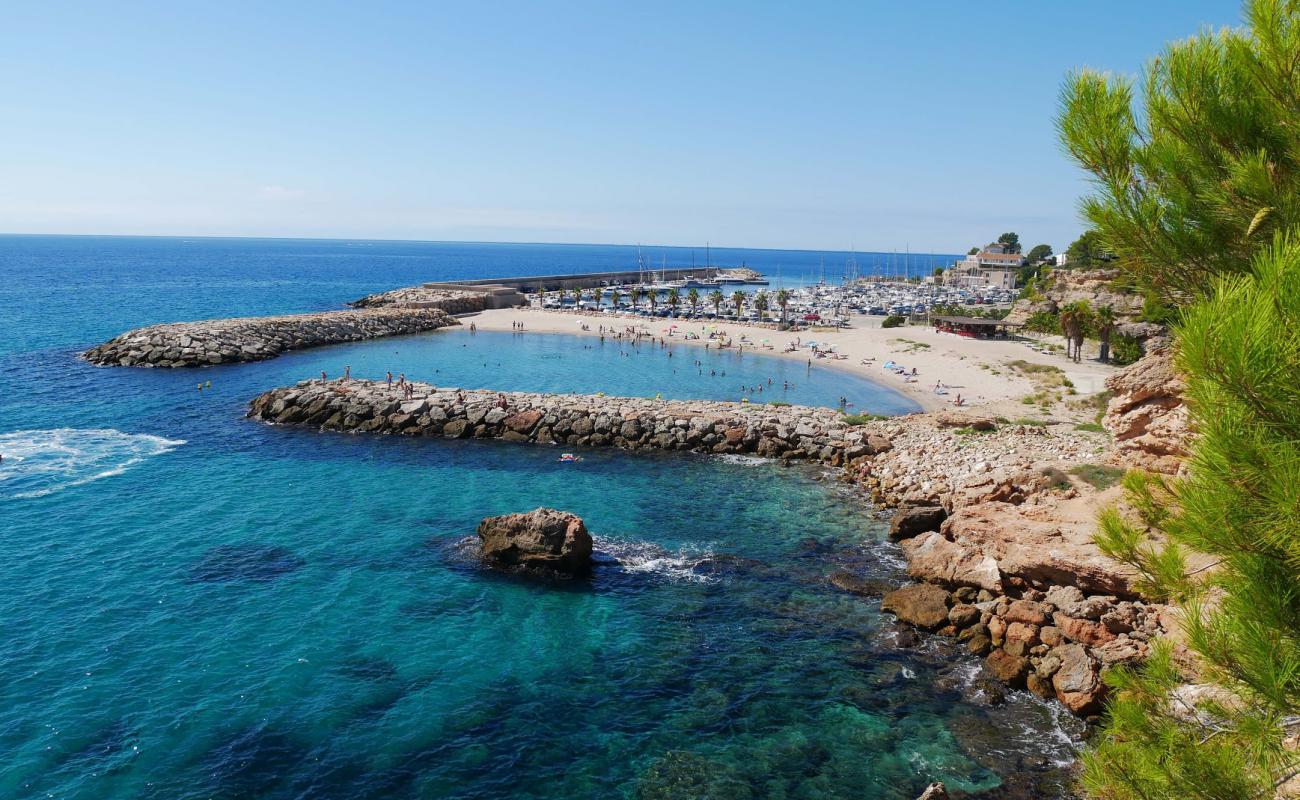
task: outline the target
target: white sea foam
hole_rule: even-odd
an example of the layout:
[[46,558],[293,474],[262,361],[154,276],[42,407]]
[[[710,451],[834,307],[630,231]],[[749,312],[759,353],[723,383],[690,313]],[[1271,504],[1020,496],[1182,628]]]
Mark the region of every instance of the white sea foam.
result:
[[720,454],[713,457],[726,463],[744,466],[764,466],[772,463],[771,460],[757,456],[738,454]]
[[612,539],[594,536],[595,559],[598,566],[611,566],[629,573],[651,573],[675,581],[707,582],[713,580],[711,576],[701,573],[696,569],[714,557],[712,547],[704,545],[684,545],[675,552],[649,542]]
[[64,429],[30,430],[0,434],[0,498],[27,499],[41,497],[65,489],[120,474],[149,457],[169,452],[186,442],[144,434],[130,434],[112,429]]

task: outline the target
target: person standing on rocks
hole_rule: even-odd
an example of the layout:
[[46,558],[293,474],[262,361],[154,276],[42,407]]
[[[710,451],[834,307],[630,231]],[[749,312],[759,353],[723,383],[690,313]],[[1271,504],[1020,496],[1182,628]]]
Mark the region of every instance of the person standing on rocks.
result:
[[350,365],[345,365],[343,376],[343,381],[350,381]]
[[386,374],[386,380],[387,388],[391,390],[393,382],[393,376],[390,370]]

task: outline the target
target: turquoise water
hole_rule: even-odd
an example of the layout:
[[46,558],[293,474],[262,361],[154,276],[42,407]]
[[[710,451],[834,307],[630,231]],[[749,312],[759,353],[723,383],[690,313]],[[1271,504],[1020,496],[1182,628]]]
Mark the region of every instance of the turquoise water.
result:
[[[914,797],[929,779],[1000,797],[1013,785],[1057,786],[1077,728],[1022,694],[995,708],[983,702],[971,665],[936,641],[903,649],[875,603],[838,592],[825,577],[841,567],[879,578],[897,577],[901,564],[860,497],[814,471],[748,460],[592,451],[580,465],[557,466],[552,449],[473,441],[423,441],[273,428],[242,419],[248,397],[266,388],[350,364],[358,376],[388,369],[446,384],[728,398],[746,381],[802,366],[754,356],[718,363],[735,387],[689,369],[703,351],[618,353],[619,345],[565,337],[449,332],[294,353],[273,361],[195,371],[99,369],[76,360],[75,351],[126,328],[161,319],[330,307],[325,300],[462,273],[413,275],[381,258],[319,257],[311,269],[286,256],[282,244],[220,243],[193,258],[187,247],[154,241],[0,238],[5,315],[0,323],[0,619],[4,620],[0,686],[0,797],[120,798],[691,797]],[[596,537],[599,564],[590,581],[550,583],[500,575],[479,567],[469,545],[479,518],[543,505],[582,514]],[[849,393],[867,407],[890,397],[817,368],[796,385],[802,403]],[[481,245],[484,271],[508,256]]]

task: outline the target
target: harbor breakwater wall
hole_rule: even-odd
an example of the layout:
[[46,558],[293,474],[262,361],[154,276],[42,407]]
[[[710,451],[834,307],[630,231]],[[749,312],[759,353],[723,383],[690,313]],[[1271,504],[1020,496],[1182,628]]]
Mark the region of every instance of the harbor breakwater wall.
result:
[[83,353],[83,359],[98,365],[151,367],[192,367],[270,359],[289,350],[390,336],[417,333],[459,324],[447,311],[440,308],[375,308],[304,314],[212,320],[163,324],[132,330]]
[[366,380],[326,381],[313,380],[269,391],[252,400],[248,416],[272,423],[306,425],[330,430],[457,438],[487,438],[548,444],[742,454],[789,459],[808,459],[837,466],[889,447],[888,441],[848,428],[834,410],[796,406],[778,407],[714,401],[673,401],[592,395],[545,394],[442,388],[415,383],[409,398],[400,388]]
[[444,284],[429,284],[412,287],[406,287],[370,295],[348,303],[355,308],[439,308],[453,315],[477,313],[490,308],[507,307],[521,304],[524,300],[514,289],[500,291],[488,288],[463,290],[446,288]]

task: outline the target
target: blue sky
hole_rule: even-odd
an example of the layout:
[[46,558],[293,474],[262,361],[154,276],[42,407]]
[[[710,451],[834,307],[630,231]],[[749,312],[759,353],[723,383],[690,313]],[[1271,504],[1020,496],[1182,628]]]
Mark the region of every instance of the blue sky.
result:
[[1009,229],[1061,249],[1081,231],[1075,202],[1088,186],[1056,143],[1052,122],[1060,84],[1068,70],[1085,65],[1133,75],[1166,41],[1239,21],[1237,3],[1162,0],[1063,2],[624,3],[10,3],[0,26],[0,232],[354,237],[450,240],[597,242],[883,250],[961,251]]

